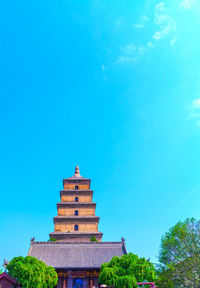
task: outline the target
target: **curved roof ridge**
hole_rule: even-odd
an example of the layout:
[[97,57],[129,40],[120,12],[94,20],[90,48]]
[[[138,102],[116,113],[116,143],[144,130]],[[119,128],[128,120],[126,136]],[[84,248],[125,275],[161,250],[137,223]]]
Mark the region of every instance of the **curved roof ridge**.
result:
[[121,241],[109,241],[93,242],[94,241],[88,242],[80,242],[82,241],[78,242],[78,241],[75,242],[71,241],[73,242],[63,241],[35,241],[30,244],[36,244],[36,245],[40,244],[49,245],[71,245],[71,244],[75,245],[79,244],[80,246],[80,244],[85,245],[95,245],[112,244],[118,244],[122,245],[124,243]]

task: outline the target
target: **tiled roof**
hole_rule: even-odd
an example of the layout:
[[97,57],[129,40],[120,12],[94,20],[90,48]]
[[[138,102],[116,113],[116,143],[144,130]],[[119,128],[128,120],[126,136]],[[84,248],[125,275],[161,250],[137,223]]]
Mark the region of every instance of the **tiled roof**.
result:
[[48,265],[57,268],[75,269],[78,268],[93,268],[97,269],[100,268],[101,264],[105,262],[109,262],[113,256],[117,256],[121,257],[122,255],[127,254],[124,242],[61,242],[33,242],[32,240],[28,255],[35,257],[44,262]]
[[71,177],[63,179],[66,180],[91,180],[89,179],[85,178],[81,176],[73,176]]
[[16,284],[17,283],[16,279],[12,277],[5,272],[1,274],[0,275],[0,280],[4,278],[5,278],[13,284]]

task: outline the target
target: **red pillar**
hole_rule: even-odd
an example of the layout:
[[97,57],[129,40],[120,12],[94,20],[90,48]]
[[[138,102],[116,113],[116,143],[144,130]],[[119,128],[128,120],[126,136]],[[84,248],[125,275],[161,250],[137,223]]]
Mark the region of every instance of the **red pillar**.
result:
[[90,288],[93,288],[93,278],[91,276],[90,283]]
[[66,288],[66,280],[64,275],[63,284],[63,288]]

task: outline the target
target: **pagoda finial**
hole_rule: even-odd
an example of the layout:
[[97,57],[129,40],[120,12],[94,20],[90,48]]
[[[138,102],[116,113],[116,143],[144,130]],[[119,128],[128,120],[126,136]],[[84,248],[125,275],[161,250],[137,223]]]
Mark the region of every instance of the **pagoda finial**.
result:
[[75,175],[73,176],[80,177],[81,176],[80,173],[78,164],[75,169]]

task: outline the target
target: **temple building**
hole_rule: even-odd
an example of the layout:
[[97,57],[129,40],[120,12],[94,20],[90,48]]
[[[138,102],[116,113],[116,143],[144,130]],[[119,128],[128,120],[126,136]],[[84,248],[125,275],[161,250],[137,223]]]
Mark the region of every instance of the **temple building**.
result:
[[74,176],[63,180],[63,188],[60,192],[61,201],[57,205],[57,215],[54,219],[54,232],[50,233],[50,239],[55,241],[39,242],[32,238],[28,255],[35,257],[49,265],[54,267],[58,274],[58,288],[95,288],[99,287],[98,277],[99,275],[101,264],[110,261],[115,256],[120,256],[127,254],[124,237],[120,242],[101,242],[103,234],[98,229],[99,217],[95,216],[96,203],[92,202],[93,192],[90,188],[91,180],[81,176],[77,165]]

